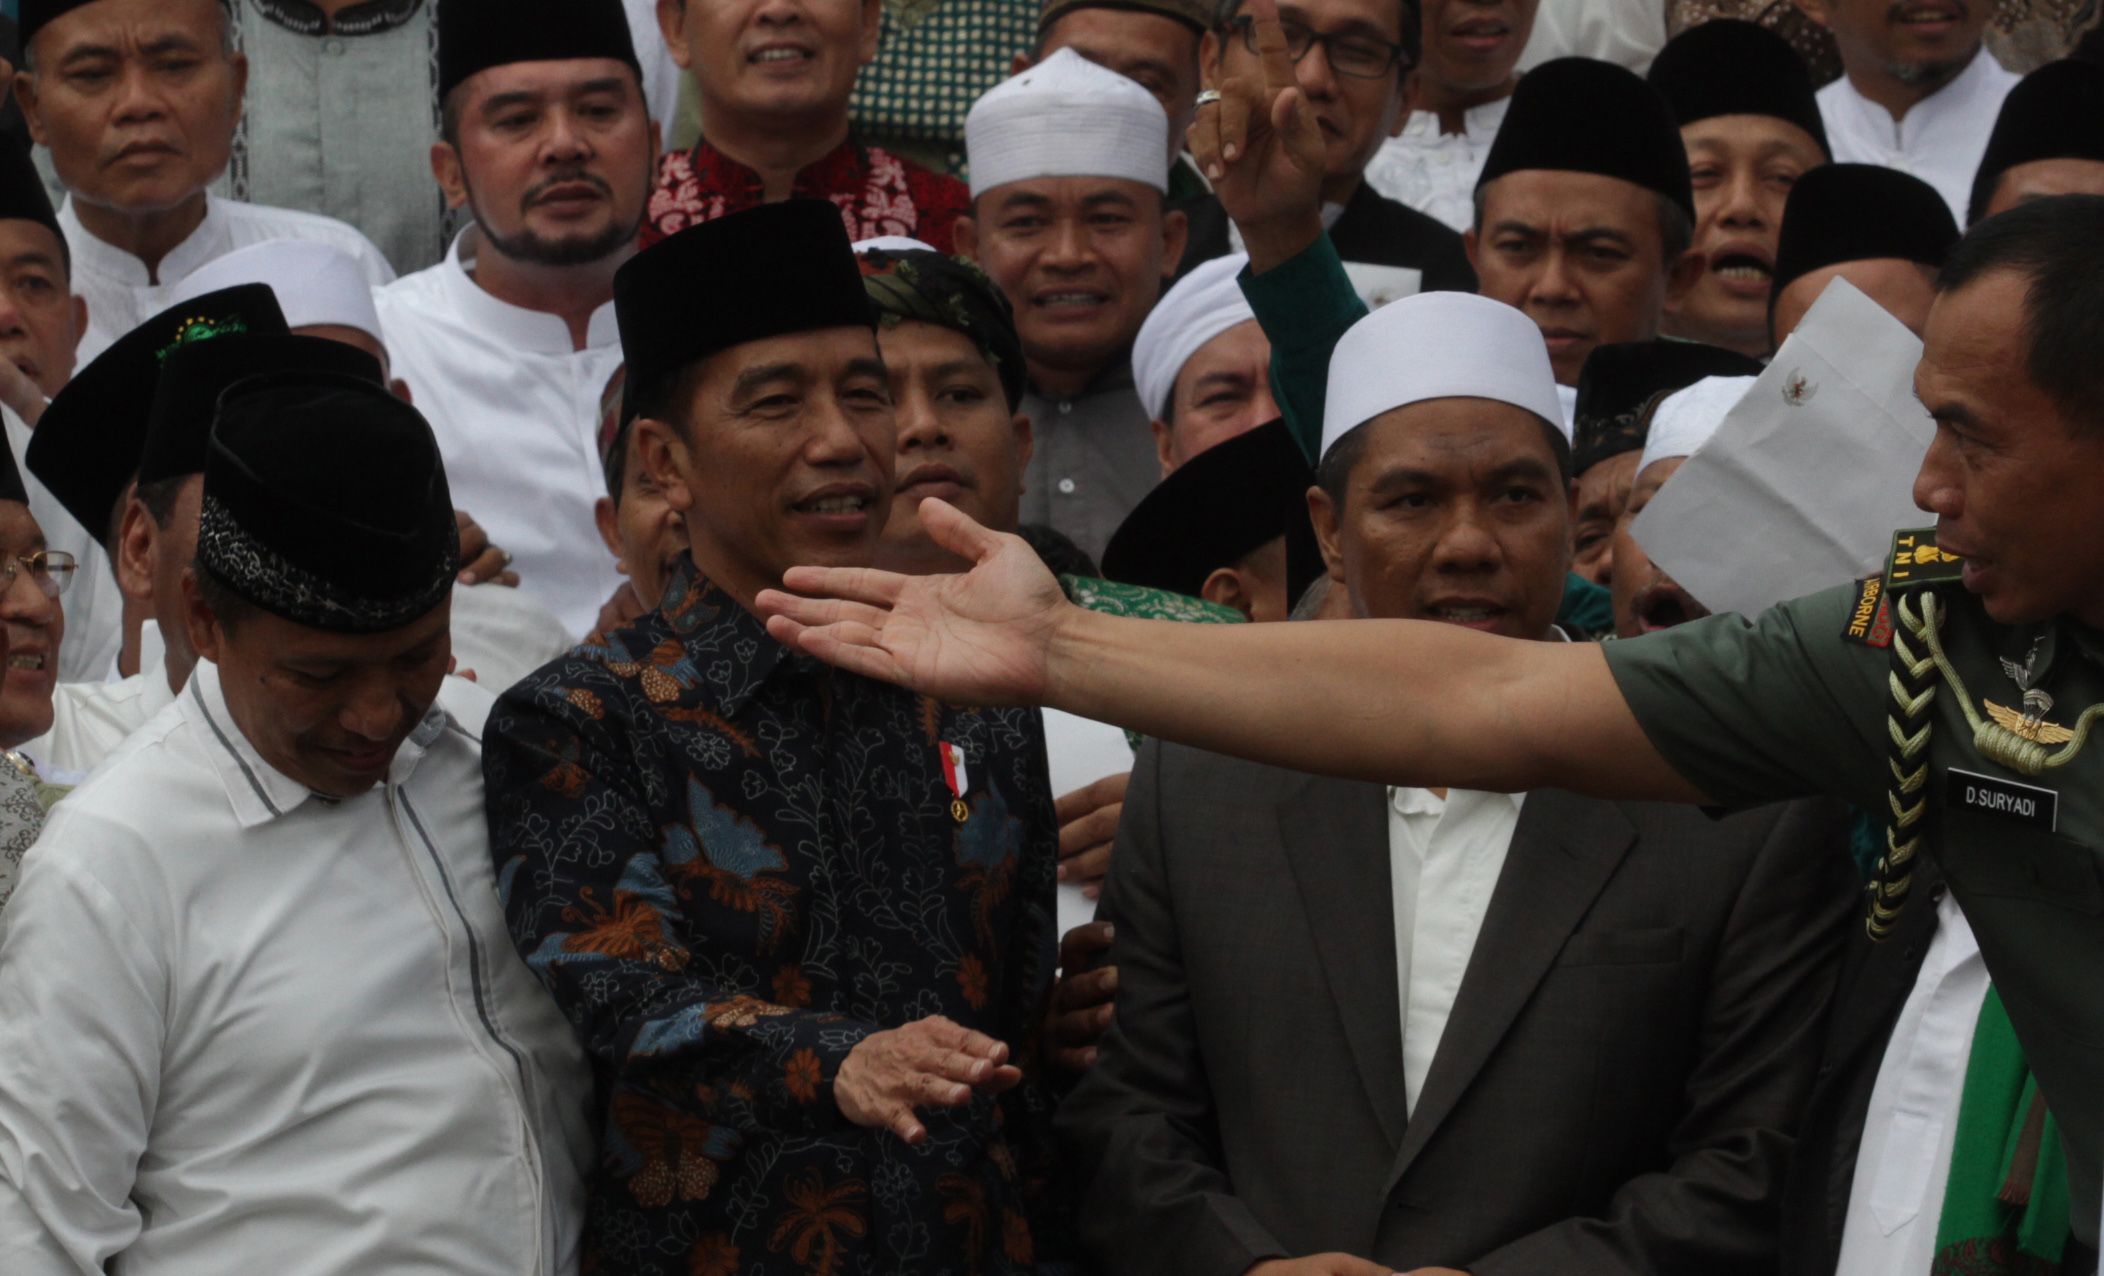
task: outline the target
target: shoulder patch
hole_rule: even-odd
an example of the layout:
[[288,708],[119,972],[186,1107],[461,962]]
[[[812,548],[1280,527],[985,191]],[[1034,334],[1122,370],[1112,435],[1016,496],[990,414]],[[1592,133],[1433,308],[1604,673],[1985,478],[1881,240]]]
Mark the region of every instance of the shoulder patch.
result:
[[1962,560],[1938,548],[1936,528],[1902,530],[1895,533],[1884,576],[1885,593],[1959,580],[1962,573]]
[[1842,637],[1846,641],[1874,648],[1888,648],[1892,639],[1892,625],[1888,595],[1883,575],[1873,575],[1861,579]]

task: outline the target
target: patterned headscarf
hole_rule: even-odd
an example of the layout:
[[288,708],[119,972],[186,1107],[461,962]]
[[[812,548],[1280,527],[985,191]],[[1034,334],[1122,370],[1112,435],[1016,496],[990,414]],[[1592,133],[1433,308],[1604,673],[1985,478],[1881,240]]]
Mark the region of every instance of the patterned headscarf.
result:
[[907,319],[927,322],[957,331],[970,340],[996,371],[1011,412],[1021,403],[1025,379],[1023,355],[1007,298],[976,265],[963,258],[946,256],[933,250],[872,247],[858,253],[864,285],[881,327],[890,328]]

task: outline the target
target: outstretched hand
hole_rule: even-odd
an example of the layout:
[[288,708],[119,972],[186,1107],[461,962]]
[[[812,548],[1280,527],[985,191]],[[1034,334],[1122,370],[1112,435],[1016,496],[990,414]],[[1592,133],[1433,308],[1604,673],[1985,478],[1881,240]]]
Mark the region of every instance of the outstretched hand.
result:
[[1222,206],[1241,231],[1255,271],[1259,274],[1298,253],[1321,234],[1321,188],[1326,166],[1325,147],[1315,113],[1299,86],[1274,0],[1251,0],[1245,10],[1251,19],[1261,68],[1260,80],[1231,75],[1215,83],[1208,67],[1206,88],[1219,92],[1219,101],[1201,107],[1187,136],[1193,156],[1211,183]]
[[968,705],[1040,704],[1047,697],[1050,648],[1065,618],[1073,612],[1057,581],[1020,537],[992,532],[948,504],[931,497],[920,504],[921,524],[939,544],[975,564],[966,574],[917,577],[865,568],[793,568],[784,579],[792,593],[764,590],[754,600],[773,637],[855,674],[902,685],[948,703]]

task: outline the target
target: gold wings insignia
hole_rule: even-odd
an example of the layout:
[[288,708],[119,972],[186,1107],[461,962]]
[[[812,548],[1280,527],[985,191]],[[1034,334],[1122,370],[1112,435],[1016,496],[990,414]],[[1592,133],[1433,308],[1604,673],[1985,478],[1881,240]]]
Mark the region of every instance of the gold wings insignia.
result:
[[2052,746],[2070,742],[2074,737],[2074,732],[2058,724],[2027,716],[2017,710],[1986,700],[1984,707],[1991,718],[2000,726],[2029,741],[2046,746]]

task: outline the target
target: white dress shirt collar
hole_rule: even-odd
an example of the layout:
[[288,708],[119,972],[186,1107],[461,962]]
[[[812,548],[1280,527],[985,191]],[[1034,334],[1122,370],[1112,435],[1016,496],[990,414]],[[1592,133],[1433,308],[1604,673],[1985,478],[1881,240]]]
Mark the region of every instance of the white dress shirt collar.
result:
[[[61,230],[74,260],[74,270],[96,274],[117,284],[137,288],[152,287],[155,282],[141,258],[98,237],[80,221],[73,198],[69,193],[57,213]],[[155,272],[162,283],[182,278],[227,251],[230,240],[226,217],[218,202],[206,194],[205,213],[197,228],[163,257]]]
[[[468,238],[477,228],[470,226],[456,236],[440,269],[446,299],[466,324],[513,347],[541,354],[569,354],[575,349],[568,323],[559,315],[513,305],[496,297],[473,279],[474,256],[468,249]],[[588,327],[587,348],[617,347],[620,338],[612,300],[594,310]]]
[[1487,142],[1498,132],[1510,107],[1511,94],[1467,109],[1462,114],[1463,128],[1457,135],[1442,132],[1438,112],[1417,109],[1411,113],[1400,135],[1422,145],[1437,145],[1442,137]]
[[1985,127],[1991,129],[2011,77],[1983,45],[1966,67],[1946,85],[1913,105],[1901,118],[1894,120],[1889,109],[1862,94],[1846,75],[1837,81],[1836,98],[1850,106],[1850,122],[1895,149],[1910,150],[1922,141],[1922,134],[1946,119],[1959,118],[1970,119],[1984,111]]

